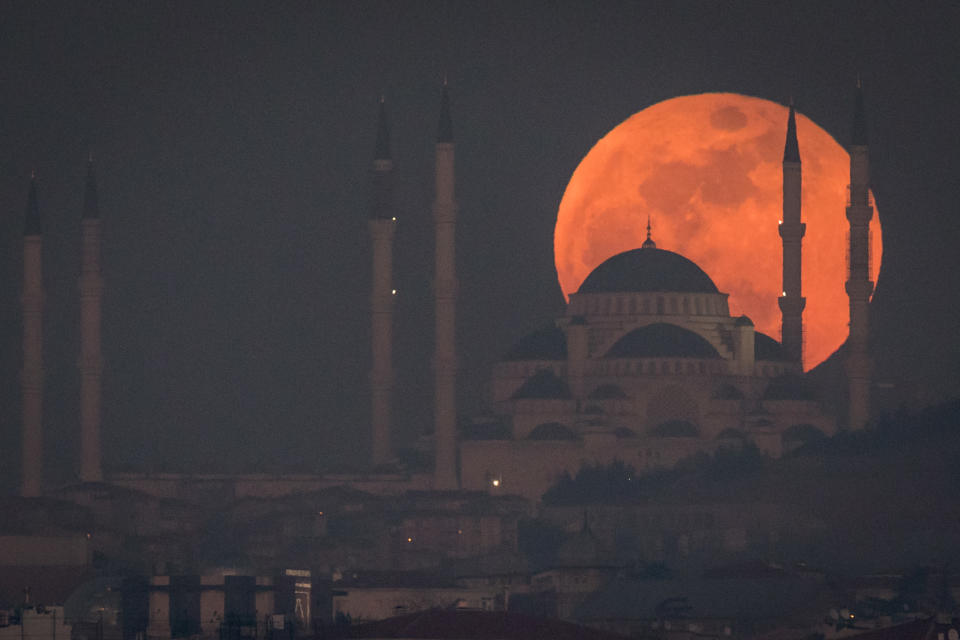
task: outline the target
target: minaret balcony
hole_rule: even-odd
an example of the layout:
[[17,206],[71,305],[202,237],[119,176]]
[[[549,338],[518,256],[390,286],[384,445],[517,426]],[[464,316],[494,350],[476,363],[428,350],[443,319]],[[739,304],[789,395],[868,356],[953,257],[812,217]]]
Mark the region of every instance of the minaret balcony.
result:
[[778,226],[778,232],[781,238],[788,239],[795,239],[804,237],[806,228],[806,223],[799,223],[781,222]]

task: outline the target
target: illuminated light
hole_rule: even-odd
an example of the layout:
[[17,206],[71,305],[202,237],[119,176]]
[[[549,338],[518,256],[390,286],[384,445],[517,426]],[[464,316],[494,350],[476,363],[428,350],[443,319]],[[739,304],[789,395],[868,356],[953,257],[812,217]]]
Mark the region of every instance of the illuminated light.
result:
[[323,516],[324,514],[323,510],[322,512],[321,510],[319,513],[320,516]]
[[[781,317],[775,294],[782,272],[782,240],[768,222],[783,217],[782,164],[788,109],[783,105],[742,95],[714,93],[679,97],[653,105],[627,119],[596,142],[573,173],[559,206],[554,234],[555,265],[562,293],[575,292],[589,273],[603,261],[618,253],[640,247],[646,238],[647,214],[655,221],[652,236],[658,248],[676,252],[693,261],[711,277],[721,292],[729,293],[731,315],[749,315],[759,332],[779,336]],[[804,315],[807,369],[825,360],[847,338],[849,302],[844,289],[848,223],[845,217],[850,156],[827,132],[801,113],[796,114],[798,142],[805,161],[802,185],[803,218],[808,224],[803,244],[805,255],[814,250],[819,259],[802,262],[803,288],[807,298]],[[876,215],[871,221],[871,279],[876,282],[883,252],[881,230]]]
[[412,541],[413,541],[411,537],[408,537],[407,540],[408,543],[412,543]]
[[778,225],[782,225],[783,224],[783,220],[781,219],[782,220],[778,220]]
[[458,529],[458,535],[461,535],[462,533],[462,529]]
[[391,294],[392,295],[396,295],[397,291],[396,289],[392,289]]
[[398,219],[395,216],[390,219],[395,222]]
[[786,294],[785,291],[786,290],[782,291],[781,296],[784,297],[785,297]]
[[497,487],[499,487],[500,483],[500,479],[493,479],[492,482],[492,486]]

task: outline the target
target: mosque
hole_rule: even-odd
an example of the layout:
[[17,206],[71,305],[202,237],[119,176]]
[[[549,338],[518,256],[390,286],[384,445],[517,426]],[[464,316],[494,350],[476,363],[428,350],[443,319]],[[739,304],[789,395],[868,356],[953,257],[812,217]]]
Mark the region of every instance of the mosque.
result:
[[[774,457],[813,438],[834,434],[840,427],[859,429],[866,425],[871,366],[867,345],[867,308],[874,284],[869,280],[869,223],[874,211],[869,196],[868,154],[862,92],[858,82],[851,147],[849,268],[846,289],[850,302],[850,333],[844,353],[849,402],[846,416],[826,413],[805,381],[801,359],[803,338],[801,260],[805,224],[801,222],[801,159],[792,104],[786,125],[783,164],[783,213],[779,228],[783,252],[782,331],[779,341],[756,330],[749,317],[730,315],[727,298],[705,271],[683,256],[657,244],[649,220],[643,246],[611,257],[593,270],[571,297],[564,313],[549,325],[521,338],[493,369],[489,415],[458,433],[455,398],[456,372],[455,148],[448,87],[443,85],[436,152],[434,216],[436,242],[434,285],[435,306],[433,474],[280,477],[206,476],[208,481],[231,485],[232,495],[281,495],[344,484],[377,493],[398,493],[412,489],[463,490],[523,496],[535,501],[563,472],[574,473],[584,465],[620,460],[640,471],[669,467],[690,456],[749,443]],[[393,385],[393,241],[395,225],[389,126],[381,99],[368,226],[372,242],[371,323],[371,391],[372,467],[383,468],[394,459],[391,428]],[[84,209],[81,296],[81,482],[104,482],[100,459],[100,308],[103,286],[99,262],[100,234],[96,187],[91,163]],[[33,182],[27,210],[24,245],[23,456],[22,495],[42,495],[42,328],[41,226]],[[165,497],[193,491],[203,478],[179,475],[112,474],[106,482]]]

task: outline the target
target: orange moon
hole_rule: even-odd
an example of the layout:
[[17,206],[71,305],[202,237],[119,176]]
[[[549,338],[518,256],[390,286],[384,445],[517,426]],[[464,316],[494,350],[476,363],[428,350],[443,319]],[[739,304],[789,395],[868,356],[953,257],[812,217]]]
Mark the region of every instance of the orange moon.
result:
[[[554,237],[555,261],[560,287],[568,298],[592,270],[610,256],[639,247],[645,239],[648,214],[652,221],[652,236],[658,247],[679,253],[697,263],[729,297],[732,315],[748,314],[759,330],[779,340],[782,246],[777,227],[782,214],[782,162],[788,115],[787,107],[762,99],[727,92],[676,97],[634,114],[599,140],[576,168],[560,203]],[[805,330],[804,365],[808,370],[827,358],[846,340],[849,309],[845,289],[848,222],[845,215],[850,155],[819,125],[797,112],[797,127],[802,169],[802,219],[807,225],[802,247],[802,289],[807,301],[803,316]],[[882,253],[881,230],[876,213],[871,222],[871,278],[876,281]]]

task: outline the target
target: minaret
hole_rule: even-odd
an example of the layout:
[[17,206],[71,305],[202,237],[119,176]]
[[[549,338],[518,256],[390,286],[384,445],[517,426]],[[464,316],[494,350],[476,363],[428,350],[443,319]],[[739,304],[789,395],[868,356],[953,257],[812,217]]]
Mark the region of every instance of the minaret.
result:
[[82,217],[82,245],[81,272],[79,280],[80,302],[80,357],[79,364],[81,385],[80,392],[81,456],[80,477],[82,482],[102,482],[101,453],[100,443],[102,371],[101,338],[101,311],[103,287],[100,264],[101,238],[98,196],[92,156],[88,162],[86,183]]
[[43,398],[43,366],[42,311],[44,298],[42,268],[42,224],[37,201],[36,176],[31,176],[24,230],[23,259],[23,290],[22,295],[23,329],[22,411],[23,420],[22,445],[22,474],[21,495],[25,497],[37,497],[42,494],[43,442],[42,430]]
[[435,200],[433,206],[435,225],[435,352],[434,356],[435,392],[434,424],[435,428],[435,466],[434,489],[439,490],[452,490],[458,488],[456,464],[456,350],[455,319],[457,286],[455,256],[455,222],[456,218],[454,148],[448,89],[445,80],[442,88],[439,130],[435,153]]
[[782,219],[779,225],[779,233],[782,239],[782,294],[778,301],[782,316],[781,339],[784,348],[790,359],[802,365],[803,353],[803,334],[802,315],[805,305],[801,284],[802,240],[805,234],[805,223],[801,223],[801,188],[802,184],[801,163],[797,138],[795,110],[791,99],[782,167],[783,175],[782,191],[783,197]]
[[391,407],[394,375],[392,361],[392,338],[394,295],[392,269],[392,252],[396,219],[393,207],[392,171],[393,167],[390,150],[390,135],[384,100],[381,96],[380,103],[376,147],[372,173],[373,201],[368,224],[372,243],[371,333],[372,339],[371,398],[372,446],[372,461],[375,466],[388,462],[392,456],[391,441]]
[[849,227],[849,262],[848,279],[845,286],[850,306],[849,336],[846,345],[846,371],[849,387],[849,402],[848,429],[863,429],[869,418],[869,395],[872,364],[869,353],[869,303],[874,284],[870,279],[870,242],[869,225],[874,213],[869,191],[869,158],[862,89],[859,77],[857,83],[850,155],[850,168],[849,205],[846,210]]

